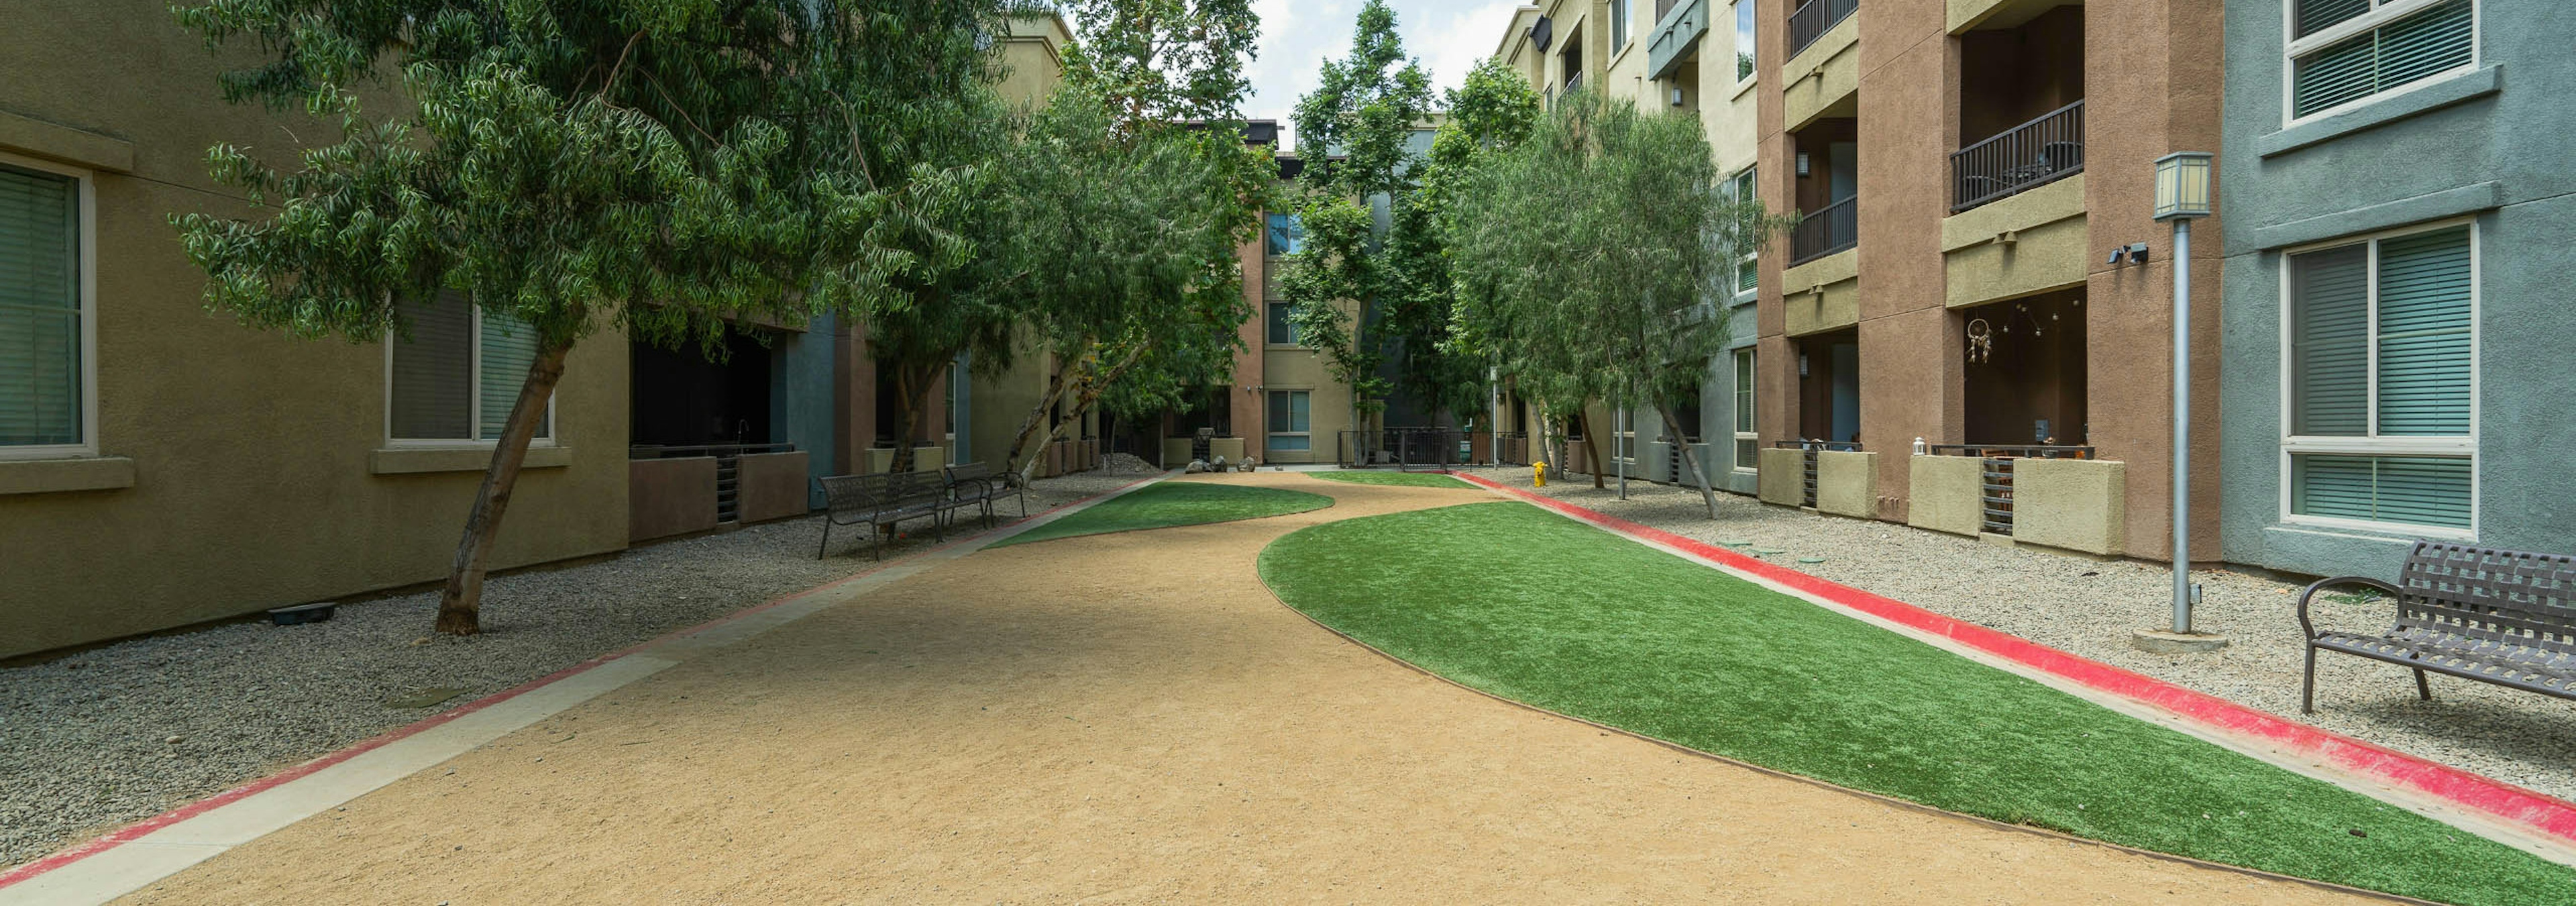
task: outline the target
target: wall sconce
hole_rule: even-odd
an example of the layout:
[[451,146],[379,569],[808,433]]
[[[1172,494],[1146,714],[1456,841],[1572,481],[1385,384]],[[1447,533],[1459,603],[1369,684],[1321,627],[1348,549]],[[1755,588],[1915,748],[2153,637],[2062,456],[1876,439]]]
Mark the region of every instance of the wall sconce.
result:
[[1808,152],[1800,151],[1795,154],[1795,174],[1800,177],[1806,177],[1811,175],[1810,158]]
[[1685,100],[1684,90],[1680,88],[1673,88],[1671,91],[1671,106],[1678,107],[1684,106]]
[[2126,250],[2130,263],[2137,264],[2146,263],[2149,259],[2149,247],[2146,242],[2132,243]]
[[1800,352],[1797,359],[1798,373],[1801,378],[1809,377],[1809,363],[1807,353]]

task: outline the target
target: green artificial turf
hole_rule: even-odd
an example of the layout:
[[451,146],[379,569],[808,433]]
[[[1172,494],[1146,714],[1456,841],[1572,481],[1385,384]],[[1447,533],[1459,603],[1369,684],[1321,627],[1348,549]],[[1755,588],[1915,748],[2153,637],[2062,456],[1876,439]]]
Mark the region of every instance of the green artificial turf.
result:
[[1261,575],[1284,601],[1327,625],[1441,675],[1502,696],[1760,765],[1943,808],[2153,850],[2439,901],[2484,905],[2576,902],[2576,871],[2389,805],[2255,760],[1526,505],[1498,502],[1345,520],[1304,529],[1275,541],[1260,556]]
[[1393,486],[1455,488],[1474,487],[1468,483],[1446,474],[1434,473],[1394,472],[1370,470],[1342,470],[1338,471],[1318,471],[1305,473],[1316,478],[1358,484]]
[[1333,500],[1327,496],[1286,489],[1191,482],[1161,482],[1124,494],[995,543],[994,547],[1069,537],[1260,518],[1303,512],[1331,506]]

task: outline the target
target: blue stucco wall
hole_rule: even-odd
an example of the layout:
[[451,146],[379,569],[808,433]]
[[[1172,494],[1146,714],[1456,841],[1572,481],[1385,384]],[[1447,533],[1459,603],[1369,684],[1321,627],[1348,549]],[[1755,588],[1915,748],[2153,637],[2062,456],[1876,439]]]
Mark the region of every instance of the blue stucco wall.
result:
[[2283,524],[2281,267],[2285,248],[2455,217],[2474,217],[2479,245],[2477,543],[2498,547],[2576,553],[2576,506],[2568,503],[2569,455],[2576,440],[2576,212],[2576,79],[2576,6],[2483,0],[2477,67],[2464,74],[2440,77],[2328,119],[2283,128],[2283,0],[2229,0],[2220,207],[2225,229],[2221,539],[2225,559],[2294,573],[2392,576],[2412,537],[2402,532],[2329,531]]
[[[779,438],[808,453],[810,477],[831,476],[836,453],[833,441],[833,365],[835,320],[829,314],[816,317],[804,333],[791,333],[777,343],[773,354],[772,421]],[[823,506],[819,488],[809,481],[808,492],[811,507]]]

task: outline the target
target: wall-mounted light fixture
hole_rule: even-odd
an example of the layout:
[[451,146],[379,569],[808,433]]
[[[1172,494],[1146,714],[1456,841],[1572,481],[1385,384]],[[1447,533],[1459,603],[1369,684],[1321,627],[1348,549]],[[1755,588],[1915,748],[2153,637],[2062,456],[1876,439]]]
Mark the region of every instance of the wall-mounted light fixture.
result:
[[1685,101],[1684,89],[1678,88],[1672,88],[1670,93],[1671,97],[1671,105],[1675,107],[1680,107],[1684,105]]
[[1808,152],[1800,151],[1795,154],[1795,172],[1798,177],[1805,177],[1811,175],[1810,157]]
[[1807,353],[1800,352],[1797,359],[1798,373],[1801,378],[1809,377],[1809,365]]
[[2147,243],[2141,242],[2129,245],[2125,250],[2130,263],[2137,264],[2146,263],[2149,259],[2149,247]]

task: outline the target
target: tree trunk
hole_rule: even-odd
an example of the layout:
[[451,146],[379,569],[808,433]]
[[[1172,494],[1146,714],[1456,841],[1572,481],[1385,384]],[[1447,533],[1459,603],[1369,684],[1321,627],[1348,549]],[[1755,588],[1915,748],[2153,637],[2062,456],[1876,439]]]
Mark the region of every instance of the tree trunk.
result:
[[929,375],[936,369],[905,366],[894,369],[899,404],[898,427],[889,472],[900,473],[911,471],[915,466],[914,450],[922,415],[922,395],[931,379]]
[[1604,489],[1606,485],[1603,476],[1600,448],[1598,443],[1596,426],[1590,425],[1587,416],[1585,425],[1586,431],[1584,442],[1588,455],[1591,476],[1596,489]]
[[455,635],[479,634],[479,604],[490,552],[535,431],[544,419],[551,395],[563,372],[569,344],[540,348],[506,423],[468,517],[441,599],[434,626],[437,632]]
[[[1125,359],[1108,371],[1085,374],[1078,382],[1067,382],[1057,393],[1075,392],[1075,403],[1065,415],[1054,423],[1040,444],[1040,449],[1062,436],[1068,425],[1079,424],[1082,417],[1111,383],[1141,360],[1144,351],[1141,347],[1129,353]],[[1032,455],[1020,468],[1022,483],[1029,481],[1036,462],[1036,456]]]
[[1667,431],[1673,438],[1672,442],[1678,447],[1681,459],[1694,479],[1708,509],[1710,518],[1714,520],[1718,518],[1717,501],[1710,483],[1697,457],[1690,448],[1687,439],[1676,429],[1680,422],[1676,417],[1677,411],[1669,402],[1658,405]]
[[1068,385],[1067,375],[1080,366],[1078,359],[1072,359],[1051,374],[1049,387],[1025,417],[1004,458],[1005,471],[1023,472],[1022,479],[1027,479],[1022,463],[1034,463],[1036,456],[1033,451],[1026,460],[1021,459],[1021,452],[1038,430],[1048,412],[1063,395]]

